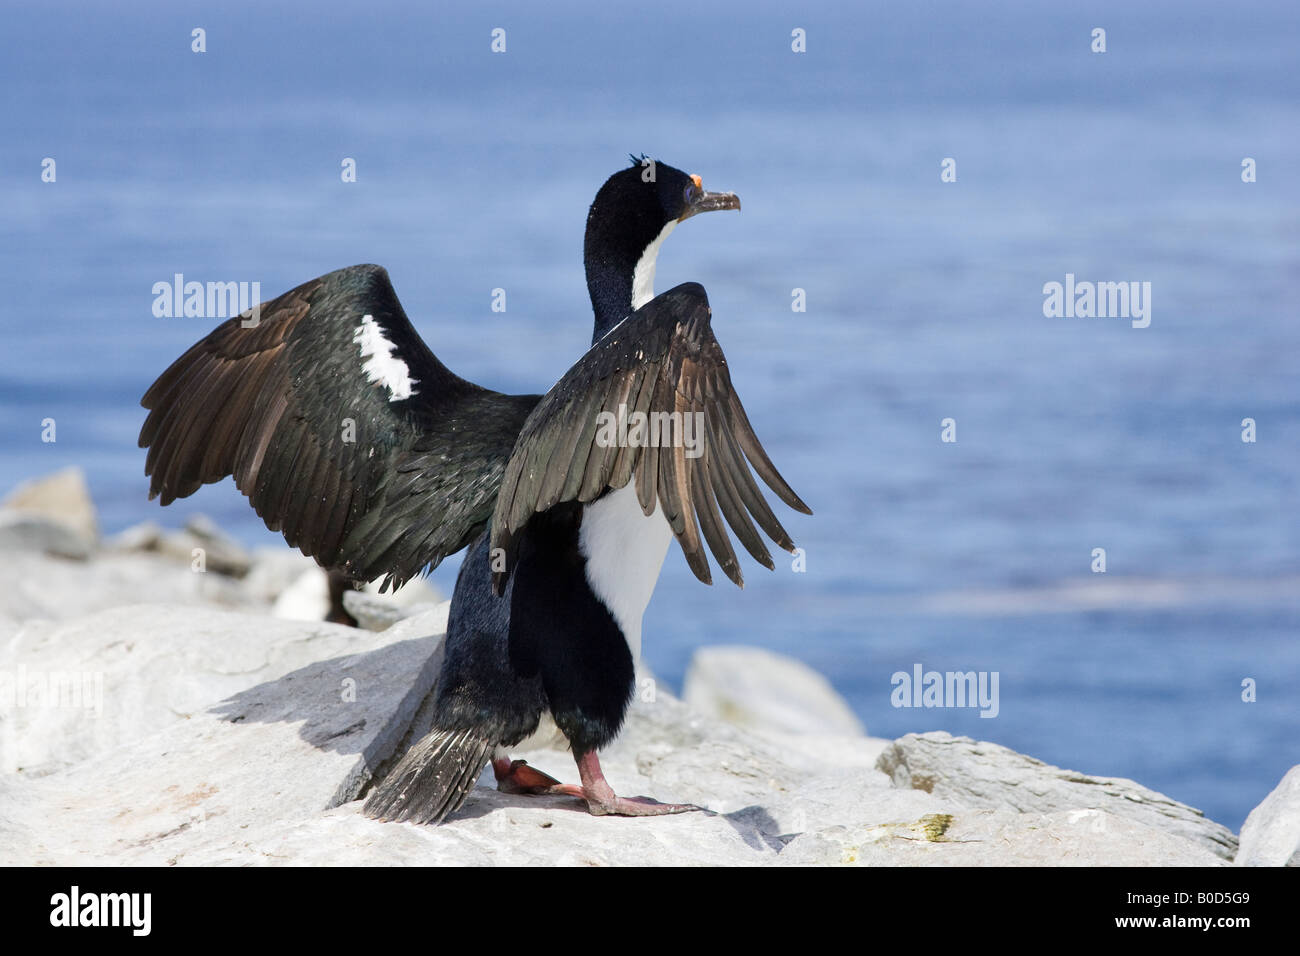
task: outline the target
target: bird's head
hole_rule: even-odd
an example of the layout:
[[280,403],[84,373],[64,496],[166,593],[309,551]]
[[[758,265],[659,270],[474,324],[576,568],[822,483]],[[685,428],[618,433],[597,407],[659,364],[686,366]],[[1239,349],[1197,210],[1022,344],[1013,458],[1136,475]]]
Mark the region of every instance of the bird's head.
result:
[[652,298],[655,267],[659,246],[677,224],[701,212],[741,208],[739,198],[732,192],[710,192],[704,189],[700,175],[691,175],[645,156],[632,156],[632,164],[612,175],[602,186],[591,206],[587,220],[584,254],[589,289],[597,316],[597,333]]
[[613,174],[599,190],[591,208],[588,221],[606,217],[621,221],[625,225],[635,220],[637,237],[650,242],[665,229],[701,212],[741,208],[739,198],[732,192],[710,192],[705,190],[700,176],[690,174],[644,155],[631,157],[631,165]]

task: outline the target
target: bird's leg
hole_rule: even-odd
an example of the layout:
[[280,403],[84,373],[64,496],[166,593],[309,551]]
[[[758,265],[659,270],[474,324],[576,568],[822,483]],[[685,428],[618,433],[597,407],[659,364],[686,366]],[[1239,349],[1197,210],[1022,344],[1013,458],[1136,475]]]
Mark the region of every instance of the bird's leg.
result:
[[703,809],[689,804],[665,804],[646,797],[628,798],[618,797],[604,777],[596,752],[574,753],[582,782],[582,790],[590,812],[595,815],[647,816],[678,813]]
[[679,813],[703,809],[689,804],[665,804],[646,797],[626,798],[618,797],[604,776],[595,750],[576,755],[582,785],[564,784],[547,774],[529,765],[522,759],[512,760],[507,757],[493,759],[492,764],[499,791],[513,794],[573,796],[584,799],[592,815],[648,816]]
[[530,766],[522,759],[512,761],[508,757],[492,759],[492,764],[499,791],[514,794],[555,794],[581,797],[585,796],[582,786],[565,784],[539,770]]

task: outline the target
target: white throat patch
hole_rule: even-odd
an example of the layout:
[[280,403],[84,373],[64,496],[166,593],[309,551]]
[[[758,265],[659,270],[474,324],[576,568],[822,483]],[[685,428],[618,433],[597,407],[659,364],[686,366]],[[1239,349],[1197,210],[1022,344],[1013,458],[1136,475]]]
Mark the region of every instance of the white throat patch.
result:
[[661,245],[677,224],[676,219],[667,223],[659,234],[644,250],[634,270],[631,307],[634,311],[654,298],[653,287],[654,283],[657,257]]
[[395,345],[384,336],[384,331],[374,320],[372,315],[366,314],[362,319],[362,323],[354,333],[353,342],[359,344],[361,355],[365,360],[363,371],[370,382],[382,385],[390,391],[389,402],[410,398],[414,391],[413,386],[419,382],[412,379],[407,364],[394,355]]

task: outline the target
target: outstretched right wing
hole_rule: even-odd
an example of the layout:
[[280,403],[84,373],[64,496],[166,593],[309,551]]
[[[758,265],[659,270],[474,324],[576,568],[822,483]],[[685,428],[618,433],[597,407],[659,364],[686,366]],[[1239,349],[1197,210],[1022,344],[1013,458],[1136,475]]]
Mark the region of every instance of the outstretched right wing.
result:
[[[750,468],[790,507],[805,514],[813,513],[779,474],[756,436],[731,381],[724,354],[711,329],[711,312],[703,287],[685,282],[648,302],[599,340],[544,397],[525,424],[506,471],[492,524],[492,545],[505,559],[493,575],[494,590],[501,594],[513,564],[519,533],[533,516],[563,502],[589,503],[632,482],[644,515],[661,509],[698,580],[712,584],[705,543],[732,582],[744,586],[740,566],[725,529],[723,518],[755,559],[771,570],[775,564],[754,527],[754,520],[778,546],[793,551],[795,546],[758,489]],[[610,435],[611,423],[635,418],[662,425],[658,434],[650,427],[634,440]]]
[[138,444],[149,449],[146,465],[151,497],[161,496],[164,506],[230,474],[266,524],[324,567],[345,571],[359,581],[385,577],[385,586],[397,586],[473,541],[490,519],[506,463],[521,427],[540,396],[511,396],[484,389],[451,373],[424,344],[407,319],[384,268],[365,264],[339,270],[306,283],[265,304],[254,326],[248,313],[225,322],[174,362],[145,393],[141,404],[149,410]]

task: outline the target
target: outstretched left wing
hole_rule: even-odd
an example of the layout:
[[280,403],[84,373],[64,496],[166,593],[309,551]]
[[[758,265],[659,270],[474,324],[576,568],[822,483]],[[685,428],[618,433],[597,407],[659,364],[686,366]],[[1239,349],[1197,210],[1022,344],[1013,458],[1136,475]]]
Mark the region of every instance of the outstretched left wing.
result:
[[161,496],[164,505],[230,474],[267,525],[324,567],[340,570],[359,580],[385,579],[385,586],[399,585],[475,539],[490,518],[504,467],[522,425],[540,397],[500,394],[455,376],[424,344],[407,318],[385,270],[372,264],[332,271],[261,305],[257,323],[231,318],[189,349],[154,382],[141,401],[149,411],[140,435],[152,497]]
[[493,517],[491,546],[504,556],[504,569],[493,573],[494,590],[501,594],[513,563],[518,534],[533,515],[567,501],[587,503],[634,480],[640,508],[649,516],[660,506],[696,577],[706,584],[713,583],[703,543],[707,544],[726,575],[740,587],[744,580],[722,518],[754,558],[769,569],[775,567],[753,521],[781,548],[794,551],[794,544],[773,513],[753,479],[750,466],[788,506],[808,515],[812,511],[785,482],[763,449],[732,386],[726,360],[710,326],[711,311],[703,287],[688,282],[654,298],[609,332],[550,390],[527,419],[507,466]]

